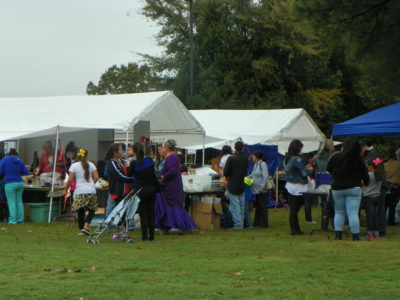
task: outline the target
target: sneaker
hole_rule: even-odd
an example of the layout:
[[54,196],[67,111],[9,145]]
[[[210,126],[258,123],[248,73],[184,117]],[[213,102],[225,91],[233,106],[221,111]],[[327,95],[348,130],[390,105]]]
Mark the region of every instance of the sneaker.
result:
[[314,225],[318,223],[315,221],[307,221],[308,224],[313,224]]
[[379,234],[373,234],[373,238],[378,239],[376,238],[380,238]]
[[112,238],[112,240],[121,240],[121,238],[118,234],[114,234]]
[[80,231],[89,236],[93,233],[89,230],[90,229],[85,228],[84,228]]
[[81,231],[76,235],[81,236],[87,235],[82,231]]
[[368,233],[367,236],[368,239],[374,239],[375,237],[375,235],[371,233]]

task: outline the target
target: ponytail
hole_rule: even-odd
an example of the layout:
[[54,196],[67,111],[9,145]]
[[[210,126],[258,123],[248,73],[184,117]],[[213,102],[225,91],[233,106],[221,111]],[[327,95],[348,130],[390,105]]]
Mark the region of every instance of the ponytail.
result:
[[135,142],[132,148],[135,153],[137,165],[139,165],[140,166],[143,162],[144,156],[144,152],[143,145],[139,142]]
[[87,160],[88,156],[88,151],[84,149],[80,149],[77,153],[78,161],[80,161],[83,169],[84,171],[84,177],[87,182],[89,182],[90,178],[90,166]]

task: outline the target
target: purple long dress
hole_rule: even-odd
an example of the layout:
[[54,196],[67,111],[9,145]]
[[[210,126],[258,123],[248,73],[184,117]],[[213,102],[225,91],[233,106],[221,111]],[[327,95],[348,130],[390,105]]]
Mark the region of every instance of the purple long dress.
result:
[[186,211],[183,206],[184,200],[184,196],[182,179],[180,171],[178,156],[175,154],[171,154],[165,159],[165,163],[162,172],[164,179],[164,189],[161,193],[157,194],[155,206],[155,220],[156,228],[167,229],[175,228],[183,232],[192,230],[196,228],[196,226]]

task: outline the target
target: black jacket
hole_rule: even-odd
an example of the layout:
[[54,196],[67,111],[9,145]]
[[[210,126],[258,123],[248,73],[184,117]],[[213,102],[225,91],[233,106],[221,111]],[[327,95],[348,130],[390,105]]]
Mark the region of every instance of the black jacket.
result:
[[106,166],[108,174],[109,182],[109,188],[110,194],[122,196],[124,195],[124,184],[127,183],[134,183],[134,179],[135,178],[124,175],[123,170],[120,164],[112,159],[107,161]]
[[244,177],[246,177],[248,173],[248,160],[244,153],[240,152],[231,156],[228,158],[223,172],[224,176],[228,178],[228,191],[233,194],[238,195],[242,194],[244,191]]
[[128,172],[128,176],[131,176],[135,178],[135,185],[134,183],[135,190],[142,189],[139,195],[156,193],[156,181],[154,164],[151,158],[145,157],[141,165],[137,165],[137,161],[132,161],[129,167]]
[[333,179],[332,186],[332,190],[343,190],[352,188],[357,187],[362,187],[362,180],[366,186],[369,184],[368,170],[361,157],[357,161],[353,161],[351,166],[344,167],[342,161],[342,153],[339,152],[333,155],[328,162],[327,171],[332,174]]

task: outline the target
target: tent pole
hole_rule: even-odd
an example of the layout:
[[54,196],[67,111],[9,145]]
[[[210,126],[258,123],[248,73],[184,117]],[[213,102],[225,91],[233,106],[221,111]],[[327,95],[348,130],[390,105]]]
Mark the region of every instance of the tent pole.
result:
[[278,183],[279,179],[278,169],[277,167],[275,174],[276,180],[275,189],[276,199],[275,208],[277,208],[279,197]]
[[127,130],[126,133],[126,144],[125,142],[127,148],[128,145],[129,139],[129,130]]
[[202,157],[202,165],[204,168],[205,162],[205,131],[203,131],[203,135],[202,138],[203,142]]
[[[55,178],[55,174],[57,162],[57,156],[59,144],[59,138],[60,128],[61,127],[57,126],[56,131],[56,143],[54,155],[53,160],[53,170],[52,177],[51,194],[53,195],[54,190]],[[53,196],[50,197],[50,202],[48,219],[48,223],[52,222],[51,221],[51,216],[53,200]]]

